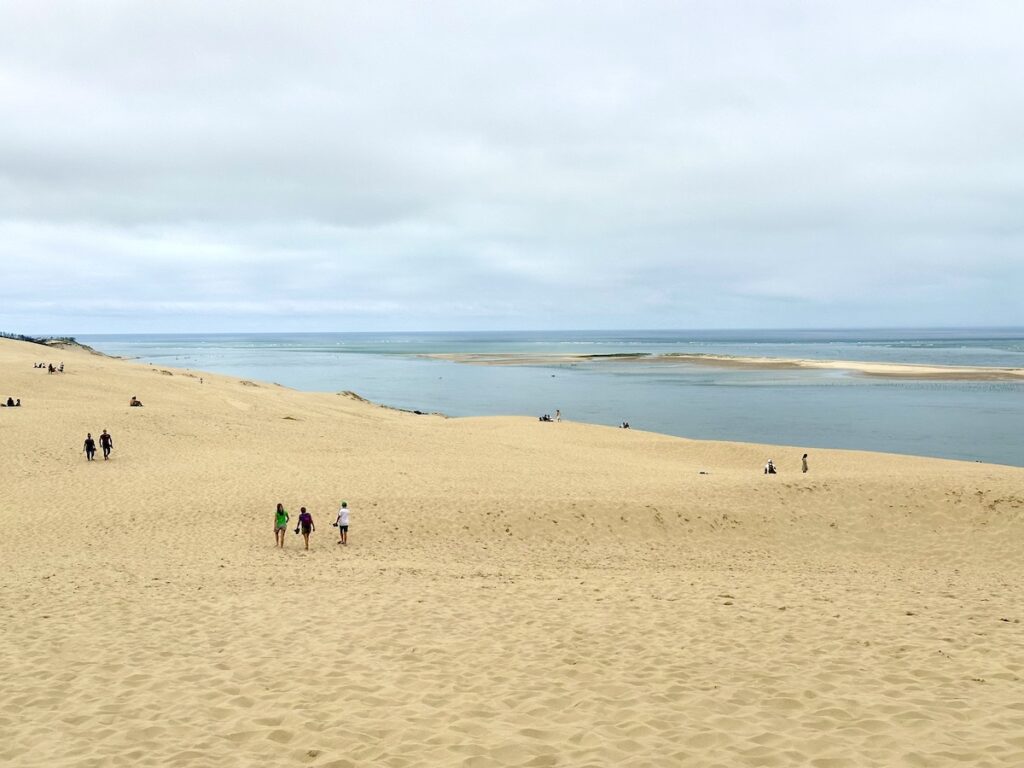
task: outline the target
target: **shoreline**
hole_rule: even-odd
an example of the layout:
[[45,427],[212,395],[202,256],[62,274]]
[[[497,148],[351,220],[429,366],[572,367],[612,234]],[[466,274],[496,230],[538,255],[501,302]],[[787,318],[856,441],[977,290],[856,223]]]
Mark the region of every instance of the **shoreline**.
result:
[[[531,423],[536,417],[530,414],[494,413],[460,416],[452,416],[444,412],[401,407],[369,399],[352,390],[303,390],[267,380],[251,380],[219,372],[146,362],[142,358],[111,355],[76,342],[62,344],[61,348],[71,351],[78,349],[92,357],[130,366],[134,366],[170,377],[216,380],[246,388],[282,390],[300,395],[340,397],[383,411],[419,416],[431,416],[450,421],[485,419],[522,419]],[[700,444],[762,448],[769,453],[790,450],[834,451],[934,461],[950,461],[973,465],[1018,468],[1022,465],[989,460],[921,454],[880,449],[875,447],[849,447],[808,443],[782,443],[749,439],[730,439],[715,437],[695,437],[642,428],[633,428],[628,432]],[[529,356],[509,355],[501,356],[467,353],[458,355],[416,355],[434,359],[461,357],[474,359],[451,361],[482,365],[539,365],[544,363],[531,361],[562,359],[585,362],[609,360],[613,362],[634,361],[641,357],[645,363],[650,356],[645,353],[622,355]],[[797,361],[778,361],[766,358],[750,358],[752,365],[742,362],[735,367],[776,368],[798,368]],[[721,356],[693,355],[677,356],[663,355],[669,365],[673,358],[696,358],[709,366],[735,359]],[[619,431],[618,424],[566,419],[564,423]],[[840,367],[838,362],[824,367]],[[495,356],[503,361],[490,362]],[[504,362],[505,356],[515,361]],[[865,370],[864,375],[873,375]]]
[[612,363],[616,364],[643,363],[667,365],[695,365],[726,369],[785,370],[817,369],[847,371],[860,375],[877,378],[958,381],[1003,381],[1024,382],[1024,368],[929,365],[862,361],[753,357],[692,353],[677,353],[655,354],[647,353],[575,355],[539,355],[528,353],[491,354],[487,353],[431,353],[418,355],[423,358],[441,360],[463,364],[494,366],[520,366],[573,365],[593,363]]

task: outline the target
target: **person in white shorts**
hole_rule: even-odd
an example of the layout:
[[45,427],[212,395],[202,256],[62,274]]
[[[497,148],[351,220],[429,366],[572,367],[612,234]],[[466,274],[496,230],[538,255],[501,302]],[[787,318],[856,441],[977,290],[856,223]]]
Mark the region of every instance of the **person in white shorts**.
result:
[[340,538],[338,544],[347,545],[347,540],[349,524],[349,509],[346,501],[342,501],[341,506],[338,512],[337,519],[335,524],[338,528]]

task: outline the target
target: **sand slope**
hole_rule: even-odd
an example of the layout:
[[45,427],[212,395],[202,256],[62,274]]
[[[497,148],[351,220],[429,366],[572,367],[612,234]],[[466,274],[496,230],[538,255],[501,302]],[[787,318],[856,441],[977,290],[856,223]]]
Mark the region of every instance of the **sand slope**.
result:
[[[0,339],[0,395],[22,397],[22,409],[1,409],[0,552],[0,764],[24,766],[819,766],[1018,766],[1024,763],[1024,610],[1019,589],[1024,561],[1024,469],[844,451],[813,451],[809,475],[798,473],[800,449],[698,442],[640,432],[518,418],[447,419],[393,411],[337,394],[298,393],[274,385],[179,371]],[[279,499],[292,511],[309,506],[319,527],[308,554],[292,533],[283,552],[272,547],[271,514]],[[113,433],[114,458],[89,464],[80,450],[86,431]],[[353,507],[350,547],[337,546],[330,523],[341,498]],[[35,360],[64,360],[68,373],[52,376],[31,367]],[[782,468],[775,478],[759,474],[768,455]],[[146,407],[126,407],[134,393]]]

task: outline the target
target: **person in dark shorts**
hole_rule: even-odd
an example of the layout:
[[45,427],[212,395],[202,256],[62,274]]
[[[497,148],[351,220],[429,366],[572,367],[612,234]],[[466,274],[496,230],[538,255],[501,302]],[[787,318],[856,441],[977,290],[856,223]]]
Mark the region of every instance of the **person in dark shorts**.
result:
[[349,525],[349,518],[350,510],[346,501],[342,501],[340,507],[335,525],[339,530],[339,544],[343,545],[347,545],[347,541]]
[[104,429],[99,439],[100,445],[102,449],[104,461],[108,459],[113,446],[112,440],[112,436]]
[[290,519],[288,514],[281,503],[278,503],[276,509],[274,526],[275,544],[283,549],[288,520]]
[[93,461],[95,456],[96,448],[96,441],[92,438],[91,433],[87,433],[87,437],[84,442],[84,450],[87,456],[87,461]]
[[301,507],[296,532],[301,531],[305,544],[305,549],[309,550],[309,537],[311,532],[315,532],[315,524],[312,515],[307,511],[305,507]]

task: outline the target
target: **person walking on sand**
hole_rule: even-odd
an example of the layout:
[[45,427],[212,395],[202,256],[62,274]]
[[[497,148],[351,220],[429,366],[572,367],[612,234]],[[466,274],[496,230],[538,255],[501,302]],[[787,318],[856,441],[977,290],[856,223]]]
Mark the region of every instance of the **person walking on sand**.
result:
[[284,508],[282,503],[278,503],[275,512],[274,527],[275,545],[281,548],[283,548],[287,527],[290,517]]
[[99,440],[103,453],[104,460],[108,459],[113,446],[112,437],[104,428]]
[[339,544],[347,546],[347,539],[349,524],[349,515],[350,511],[346,501],[342,501],[335,524],[339,530]]
[[802,472],[807,474],[808,470],[808,454],[804,453],[802,457]]
[[554,418],[555,422],[560,422],[561,418],[560,409],[556,409],[555,416]]
[[96,450],[96,444],[90,433],[87,433],[87,436],[84,442],[84,451],[86,454],[88,461],[93,461]]
[[309,537],[311,532],[315,532],[315,524],[312,515],[307,511],[305,507],[301,507],[300,514],[298,520],[299,525],[296,531],[301,530],[305,544],[305,549],[309,550]]

